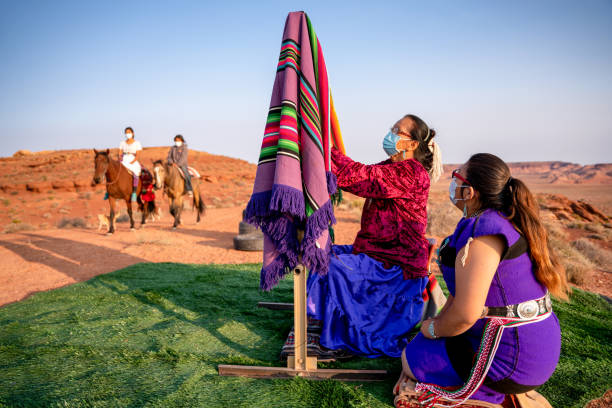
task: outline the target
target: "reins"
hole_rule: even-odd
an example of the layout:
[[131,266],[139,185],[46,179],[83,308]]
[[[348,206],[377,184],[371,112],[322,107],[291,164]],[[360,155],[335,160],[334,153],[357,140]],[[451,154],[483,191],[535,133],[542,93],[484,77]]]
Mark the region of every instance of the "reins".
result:
[[[115,181],[109,182],[109,180],[107,176],[106,178],[106,186],[111,185],[115,183],[119,180],[119,176],[121,173],[122,167],[123,167],[120,162],[119,165],[119,169],[117,174],[116,177]],[[110,157],[109,159],[109,166],[110,164]],[[108,173],[108,169],[107,167],[107,171]]]

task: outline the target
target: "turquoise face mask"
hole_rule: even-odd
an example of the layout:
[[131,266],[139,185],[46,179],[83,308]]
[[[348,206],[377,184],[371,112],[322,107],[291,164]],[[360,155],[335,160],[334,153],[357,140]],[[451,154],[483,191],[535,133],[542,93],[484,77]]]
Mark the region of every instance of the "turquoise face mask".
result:
[[393,156],[399,153],[396,147],[397,143],[400,139],[409,140],[411,139],[402,138],[396,134],[391,131],[389,131],[386,135],[383,140],[383,149],[388,156]]

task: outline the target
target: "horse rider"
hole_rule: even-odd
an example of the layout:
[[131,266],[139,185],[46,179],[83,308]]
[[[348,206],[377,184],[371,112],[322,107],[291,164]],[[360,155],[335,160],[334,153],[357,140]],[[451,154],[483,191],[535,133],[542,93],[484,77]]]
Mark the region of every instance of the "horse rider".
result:
[[131,201],[136,203],[137,199],[136,193],[138,186],[139,179],[141,172],[141,166],[138,160],[139,158],[139,152],[143,149],[141,143],[134,138],[134,130],[130,127],[126,127],[124,131],[125,139],[119,146],[120,160],[121,164],[127,168],[133,175],[133,188],[131,196]]
[[193,190],[191,182],[191,178],[188,167],[188,147],[182,135],[179,134],[174,137],[174,146],[172,146],[169,152],[167,157],[167,161],[168,165],[174,164],[182,170],[184,176],[185,182],[185,186],[187,193],[189,197],[193,197]]

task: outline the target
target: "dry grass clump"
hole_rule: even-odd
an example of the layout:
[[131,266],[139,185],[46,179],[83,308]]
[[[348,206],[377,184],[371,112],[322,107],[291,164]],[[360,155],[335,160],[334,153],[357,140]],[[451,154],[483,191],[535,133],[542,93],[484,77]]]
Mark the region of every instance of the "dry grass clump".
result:
[[3,230],[4,233],[13,233],[23,231],[27,231],[34,230],[37,228],[32,225],[28,223],[18,222],[17,223],[13,222],[11,223],[6,225]]
[[85,228],[88,226],[87,225],[86,221],[82,218],[78,217],[72,218],[66,217],[64,217],[58,222],[57,227],[61,229],[64,228]]
[[148,236],[145,234],[140,234],[137,239],[136,245],[152,245],[167,246],[171,246],[175,244],[175,240],[168,238],[156,238]]
[[567,278],[569,282],[579,285],[583,284],[592,278],[594,266],[581,252],[576,249],[569,243],[569,239],[567,234],[559,224],[558,222],[544,222],[544,225],[548,232],[549,240],[551,246],[553,250],[566,270]]
[[585,238],[580,238],[572,243],[572,246],[577,250],[581,252],[584,256],[597,265],[608,272],[612,272],[612,252],[600,247],[589,240]]

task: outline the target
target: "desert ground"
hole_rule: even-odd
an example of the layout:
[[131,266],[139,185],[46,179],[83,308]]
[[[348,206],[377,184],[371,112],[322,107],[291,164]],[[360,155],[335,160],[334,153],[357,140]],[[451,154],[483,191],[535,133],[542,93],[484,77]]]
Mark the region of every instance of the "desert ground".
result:
[[[109,214],[108,203],[103,200],[104,186],[91,186],[94,153],[90,150],[32,152],[21,151],[10,157],[0,158],[0,297],[0,306],[21,300],[35,293],[75,283],[140,262],[221,263],[261,263],[261,252],[246,252],[233,249],[233,239],[238,233],[238,225],[251,192],[256,166],[246,161],[190,150],[190,164],[201,172],[202,196],[208,209],[201,222],[195,224],[195,214],[187,204],[181,227],[173,231],[167,201],[161,193],[157,193],[157,205],[162,208],[162,218],[140,226],[140,217],[136,216],[136,231],[129,231],[124,204],[119,205],[121,213],[115,235],[106,236],[106,227],[99,228],[98,214]],[[585,166],[558,162],[512,163],[513,175],[526,181],[537,197],[542,215],[556,240],[560,254],[571,273],[574,284],[590,291],[612,298],[612,228],[609,217],[612,212],[612,164]],[[450,170],[458,166],[447,165],[445,177],[431,187],[428,234],[437,238],[450,234],[461,214],[448,203],[447,192]],[[345,200],[336,210],[336,244],[351,244],[359,229],[362,200],[346,193]],[[167,148],[145,148],[142,161],[144,167],[150,167],[153,160],[165,158]]]

